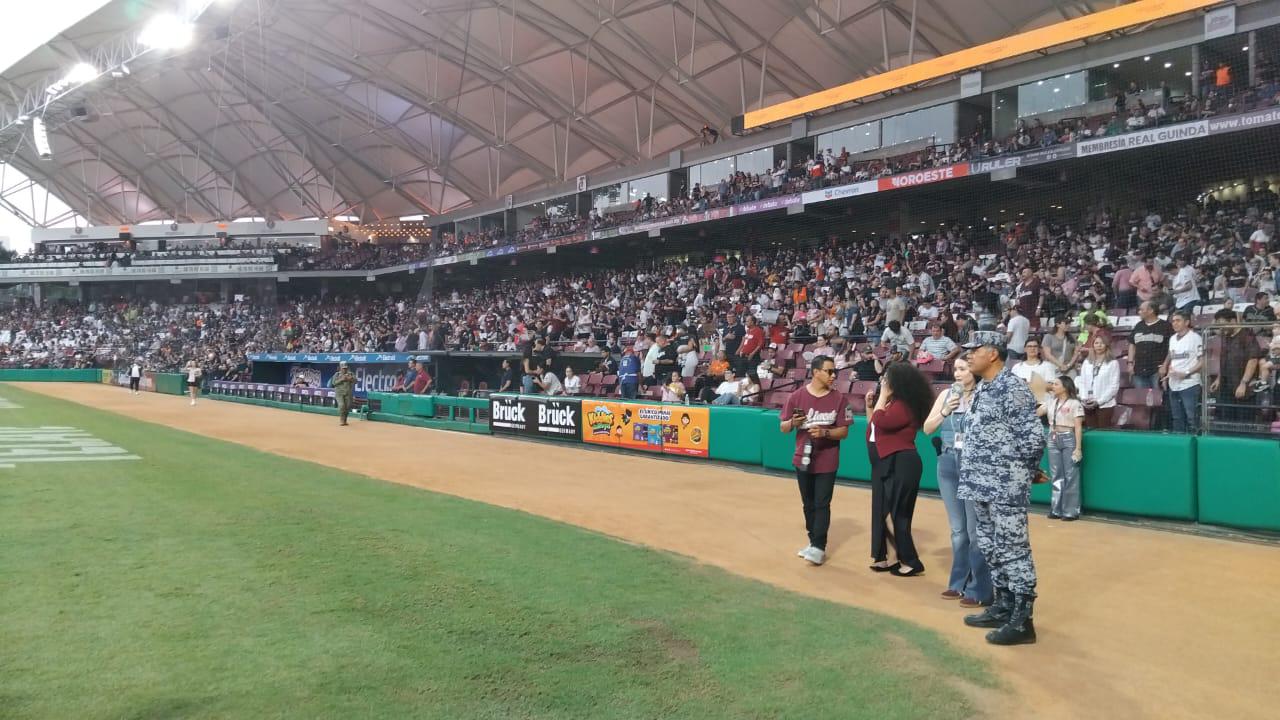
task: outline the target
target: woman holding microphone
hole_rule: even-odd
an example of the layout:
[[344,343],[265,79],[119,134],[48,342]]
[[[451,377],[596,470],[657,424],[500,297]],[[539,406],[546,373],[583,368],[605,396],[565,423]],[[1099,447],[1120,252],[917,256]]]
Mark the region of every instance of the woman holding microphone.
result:
[[977,543],[977,520],[972,501],[958,500],[959,460],[964,441],[963,433],[964,419],[972,402],[976,381],[969,369],[967,360],[962,357],[955,360],[954,373],[955,383],[945,392],[939,394],[928,417],[923,424],[923,430],[927,435],[936,431],[940,434],[934,441],[940,452],[937,463],[938,488],[948,516],[953,557],[948,586],[941,594],[944,599],[959,600],[962,607],[977,607],[991,604],[993,591],[990,574]]
[[[878,398],[874,390],[867,395],[868,420],[867,439],[869,454],[872,459],[873,506],[872,511],[872,570],[904,577],[922,575],[925,568],[918,555],[912,538],[911,527],[922,471],[921,459],[915,447],[915,438],[929,414],[932,394],[928,382],[920,371],[907,362],[889,364],[881,381]],[[896,553],[896,563],[888,560],[888,548],[891,543]]]

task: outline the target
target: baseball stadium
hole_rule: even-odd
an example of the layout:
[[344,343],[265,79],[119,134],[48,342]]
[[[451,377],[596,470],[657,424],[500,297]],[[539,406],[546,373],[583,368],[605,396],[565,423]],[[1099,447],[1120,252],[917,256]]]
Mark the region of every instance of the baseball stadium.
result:
[[374,718],[652,720],[1028,718],[1149,720],[1276,717],[1280,575],[1280,0],[60,0],[6,4],[0,63],[0,591],[0,719]]

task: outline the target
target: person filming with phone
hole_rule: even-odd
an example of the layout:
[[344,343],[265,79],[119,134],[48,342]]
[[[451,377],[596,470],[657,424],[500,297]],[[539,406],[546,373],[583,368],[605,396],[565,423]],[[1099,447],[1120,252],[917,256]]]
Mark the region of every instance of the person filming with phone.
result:
[[830,508],[839,461],[839,443],[848,435],[847,399],[833,388],[835,377],[835,361],[828,356],[816,356],[810,363],[811,381],[797,389],[787,399],[780,413],[780,431],[784,433],[796,432],[796,447],[793,461],[802,501],[808,544],[796,554],[813,565],[822,565],[825,561],[831,513]]

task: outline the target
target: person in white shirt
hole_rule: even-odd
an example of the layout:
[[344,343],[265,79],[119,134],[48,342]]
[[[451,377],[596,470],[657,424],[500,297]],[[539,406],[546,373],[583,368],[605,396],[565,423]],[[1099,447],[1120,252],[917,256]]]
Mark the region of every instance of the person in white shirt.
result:
[[581,391],[581,377],[570,367],[565,367],[565,377],[563,383],[563,390],[565,395],[578,395]]
[[129,370],[130,392],[135,395],[139,394],[139,388],[143,370],[143,367],[140,360],[135,360],[131,365]]
[[735,376],[733,370],[726,370],[723,381],[715,390],[716,399],[712,403],[716,405],[741,405],[742,383]]
[[1170,392],[1171,414],[1173,432],[1194,433],[1199,424],[1199,404],[1201,392],[1200,370],[1203,364],[1203,342],[1201,336],[1191,330],[1191,317],[1189,311],[1179,310],[1172,314],[1170,321],[1175,333],[1170,339],[1168,354],[1159,372]]
[[911,332],[898,320],[890,320],[881,336],[880,343],[883,346],[887,346],[901,351],[904,355],[909,354],[914,341]]
[[550,370],[546,370],[540,378],[535,378],[535,381],[545,394],[549,396],[565,395],[565,388],[557,376]]
[[683,345],[678,348],[678,362],[681,368],[680,373],[682,377],[691,378],[697,376],[697,368],[699,361],[699,353],[692,347],[687,345]]
[[944,360],[950,360],[960,353],[960,347],[952,340],[943,334],[943,329],[941,323],[930,323],[930,337],[924,339],[919,346],[922,351],[926,352],[934,358]]
[[1009,309],[1009,318],[1006,325],[1006,342],[1008,355],[1014,359],[1021,360],[1026,358],[1025,346],[1030,333],[1030,324],[1028,319],[1020,313],[1016,305]]
[[183,371],[186,377],[186,381],[191,407],[196,405],[200,387],[200,379],[202,375],[202,369],[198,366],[194,360],[189,361]]
[[1119,364],[1114,358],[1106,339],[1099,334],[1094,339],[1088,355],[1082,364],[1077,380],[1080,399],[1085,408],[1085,427],[1097,429],[1110,429],[1119,388]]
[[1051,383],[1058,377],[1058,372],[1054,365],[1041,357],[1040,350],[1040,340],[1032,338],[1026,341],[1025,345],[1026,359],[1016,364],[1011,370],[1014,375],[1027,382],[1037,400],[1044,401],[1046,392],[1049,388]]
[[1200,302],[1201,298],[1199,290],[1197,286],[1195,269],[1189,262],[1186,254],[1179,254],[1175,259],[1178,270],[1173,280],[1172,287],[1175,307],[1180,310],[1187,309]]

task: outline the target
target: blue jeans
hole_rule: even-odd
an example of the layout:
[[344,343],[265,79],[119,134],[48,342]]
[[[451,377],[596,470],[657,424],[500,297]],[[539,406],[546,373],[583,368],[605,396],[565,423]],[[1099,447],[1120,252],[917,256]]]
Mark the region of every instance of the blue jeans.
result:
[[1176,433],[1195,433],[1199,426],[1199,402],[1202,391],[1200,384],[1187,389],[1169,392],[1172,415],[1172,430]]
[[533,394],[534,390],[534,379],[532,375],[524,375],[522,378],[522,392],[525,394]]
[[957,453],[948,450],[938,457],[937,470],[938,487],[948,516],[953,558],[948,588],[984,603],[992,601],[993,591],[989,569],[980,551],[977,541],[977,521],[973,502],[957,499],[958,476],[959,466]]
[[721,406],[728,405],[741,405],[741,400],[740,396],[732,393],[724,393],[726,394],[719,395],[713,403],[715,405]]
[[634,399],[637,397],[638,383],[634,382],[625,382],[620,385],[620,393],[623,398],[628,399]]
[[1080,480],[1080,468],[1072,456],[1076,448],[1074,433],[1051,432],[1048,438],[1048,455],[1052,480],[1051,513],[1066,518],[1077,518],[1080,514],[1081,501]]
[[1132,382],[1134,388],[1147,389],[1159,388],[1160,386],[1158,373],[1153,373],[1149,375],[1132,375]]

